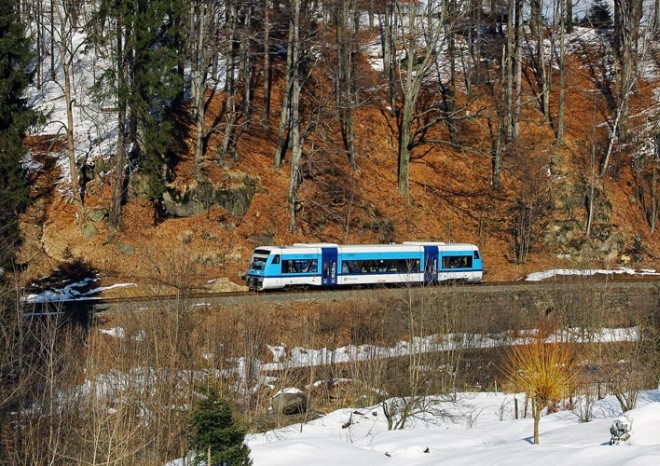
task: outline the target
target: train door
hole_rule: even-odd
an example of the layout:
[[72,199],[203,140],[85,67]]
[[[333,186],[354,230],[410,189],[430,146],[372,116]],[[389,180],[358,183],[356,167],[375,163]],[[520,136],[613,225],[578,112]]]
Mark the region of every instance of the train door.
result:
[[337,284],[337,258],[338,260],[337,248],[322,248],[322,286],[333,286]]
[[439,255],[437,246],[424,246],[424,283],[425,285],[438,283],[438,259]]

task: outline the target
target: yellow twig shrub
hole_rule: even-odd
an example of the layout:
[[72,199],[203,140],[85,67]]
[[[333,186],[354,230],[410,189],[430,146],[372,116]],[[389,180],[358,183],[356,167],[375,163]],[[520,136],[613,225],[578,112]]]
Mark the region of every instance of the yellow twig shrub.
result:
[[541,411],[552,403],[567,397],[577,387],[579,376],[575,351],[572,345],[537,340],[530,344],[510,346],[507,350],[507,357],[505,361],[504,372],[508,382],[513,390],[524,392],[533,403],[534,427],[534,445],[539,443],[538,433]]

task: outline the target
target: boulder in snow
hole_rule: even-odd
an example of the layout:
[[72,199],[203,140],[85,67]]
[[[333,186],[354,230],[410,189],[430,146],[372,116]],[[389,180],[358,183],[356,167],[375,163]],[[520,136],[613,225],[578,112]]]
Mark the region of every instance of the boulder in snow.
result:
[[286,415],[301,414],[306,412],[309,408],[309,401],[307,395],[297,388],[287,388],[280,391],[274,395],[271,401],[271,406],[274,413]]

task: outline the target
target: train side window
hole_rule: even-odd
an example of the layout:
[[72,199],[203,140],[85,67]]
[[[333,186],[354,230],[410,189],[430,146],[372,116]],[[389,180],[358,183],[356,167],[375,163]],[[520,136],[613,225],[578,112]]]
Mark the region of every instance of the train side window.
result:
[[309,261],[306,270],[305,268],[305,272],[310,273],[314,273],[318,272],[318,263],[316,259]]
[[449,256],[443,257],[442,262],[442,269],[450,269],[471,268],[472,266],[473,257],[471,256]]
[[272,263],[275,264],[279,264],[280,262],[280,255],[275,255],[273,258],[273,259]]
[[479,259],[480,257],[479,251],[477,251],[475,250],[473,255],[474,257],[474,259]]

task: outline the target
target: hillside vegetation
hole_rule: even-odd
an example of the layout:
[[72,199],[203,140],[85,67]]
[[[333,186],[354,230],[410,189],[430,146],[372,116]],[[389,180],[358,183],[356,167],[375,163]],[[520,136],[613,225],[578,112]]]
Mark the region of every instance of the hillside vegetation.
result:
[[[659,244],[656,226],[657,107],[655,45],[651,31],[633,22],[635,34],[623,41],[621,25],[605,29],[519,17],[515,5],[498,13],[486,6],[441,8],[439,3],[334,1],[335,2],[224,2],[210,4],[172,2],[163,22],[160,12],[166,2],[151,1],[147,10],[105,10],[93,2],[65,4],[55,11],[52,38],[36,35],[47,27],[47,16],[30,26],[33,37],[53,46],[55,68],[48,53],[39,48],[39,71],[30,96],[37,109],[54,109],[49,124],[27,139],[36,168],[30,172],[36,200],[20,219],[25,242],[18,256],[28,279],[42,276],[63,262],[83,260],[109,280],[130,280],[178,287],[182,276],[202,284],[209,278],[227,277],[237,284],[255,245],[300,242],[374,243],[425,240],[476,243],[482,248],[490,280],[514,279],[547,267],[656,267]],[[64,89],[67,76],[74,84],[70,96],[52,89]],[[38,7],[28,2],[23,16],[30,19]],[[71,101],[71,121],[61,104]],[[111,35],[123,20],[122,36]]]

